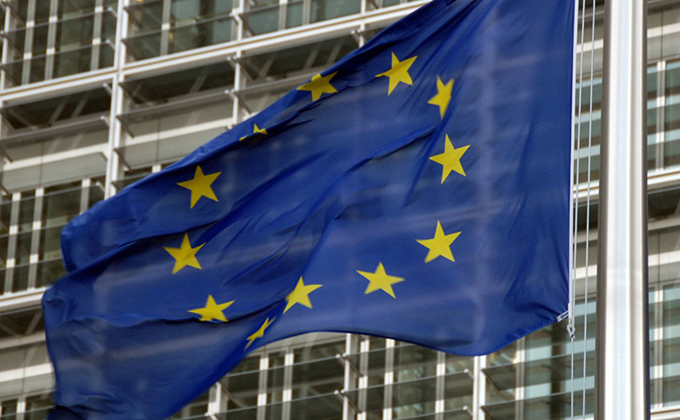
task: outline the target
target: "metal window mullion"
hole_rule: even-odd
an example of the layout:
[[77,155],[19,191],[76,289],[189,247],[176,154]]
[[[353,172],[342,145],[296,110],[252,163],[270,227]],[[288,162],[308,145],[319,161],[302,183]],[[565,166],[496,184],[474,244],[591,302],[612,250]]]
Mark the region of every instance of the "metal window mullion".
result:
[[482,408],[486,403],[486,376],[483,372],[487,365],[487,356],[478,356],[473,358],[473,377],[472,420],[485,420],[485,414]]
[[206,416],[211,419],[217,419],[219,414],[226,410],[221,409],[224,405],[224,392],[222,388],[222,384],[219,380],[210,388],[209,393],[209,401]]
[[517,346],[516,355],[514,363],[517,365],[515,383],[515,418],[520,419],[524,419],[525,393],[525,375],[526,345],[526,339],[523,338],[517,341]]
[[444,420],[445,404],[445,388],[446,366],[446,355],[442,352],[437,352],[435,393],[435,420]]
[[54,73],[54,66],[56,50],[56,43],[58,24],[58,0],[50,0],[50,8],[48,26],[48,31],[46,57],[44,80],[52,80]]
[[27,13],[27,19],[25,33],[24,52],[21,84],[24,85],[30,83],[30,76],[32,60],[32,51],[34,32],[36,8],[36,4],[37,0],[28,0]]
[[665,115],[666,97],[665,88],[666,60],[662,60],[657,63],[657,84],[656,107],[657,111],[656,120],[656,167],[659,171],[665,168],[665,163],[664,159],[665,151]]
[[105,181],[104,182],[105,198],[108,198],[117,192],[114,182],[118,180],[122,177],[122,170],[120,158],[116,151],[123,143],[124,130],[118,116],[123,113],[124,101],[124,93],[120,84],[124,77],[122,69],[126,60],[126,49],[122,39],[126,36],[128,28],[128,19],[123,17],[125,10],[125,6],[129,4],[129,0],[119,0],[118,4],[117,15],[116,35],[114,57],[114,65],[116,69],[116,73],[111,82],[111,98],[109,123],[109,132]]
[[[3,37],[2,42],[3,48],[1,61],[3,70],[9,61],[9,48],[10,50],[9,42],[7,37]],[[3,22],[4,32],[6,34],[8,33],[11,27],[12,12],[12,8],[7,7],[5,13],[5,21]],[[7,71],[0,71],[0,92],[4,91],[7,87]]]
[[360,411],[357,416],[357,420],[366,420],[367,414],[366,415],[367,403],[367,391],[370,368],[369,364],[370,338],[367,336],[361,336],[361,340],[359,350],[360,353],[359,360],[361,376],[358,379],[358,406]]
[[18,227],[20,207],[21,197],[21,193],[16,192],[12,196],[12,202],[10,220],[10,225],[8,241],[8,250],[5,277],[5,287],[4,289],[5,293],[12,292],[14,279],[14,275],[16,263],[16,253],[18,238]]
[[278,26],[279,30],[282,30],[286,28],[287,18],[287,8],[288,0],[279,0],[279,17]]
[[[242,54],[242,50],[239,49],[233,56],[228,58],[232,63],[234,71],[234,84],[233,88],[236,93],[246,85],[241,62]],[[245,26],[243,22],[243,14],[247,5],[245,0],[237,0],[238,7],[234,11],[235,15],[236,27],[236,39],[241,41],[244,37]],[[237,95],[232,95],[232,126],[236,125],[241,122],[243,113],[241,109],[242,106],[240,97]]]
[[26,397],[27,396],[23,395],[18,398],[16,410],[17,411],[16,416],[16,420],[25,420],[26,404]]
[[[238,92],[246,86],[246,83],[241,62],[242,53],[239,49],[234,57],[230,58],[233,62],[234,74],[234,91]],[[242,109],[241,98],[238,94],[232,95],[232,125],[236,125],[240,123],[244,114],[245,114]]]
[[79,213],[81,214],[85,212],[89,207],[91,187],[92,183],[90,178],[82,179],[81,186],[81,193]]
[[283,381],[282,404],[282,420],[290,420],[292,395],[293,379],[293,373],[295,357],[292,347],[287,347],[285,351],[284,360],[284,374]]
[[268,381],[269,359],[268,354],[263,353],[260,359],[258,388],[257,407],[256,420],[266,420],[267,391],[268,385]]
[[116,117],[122,113],[124,97],[124,93],[119,80],[118,74],[112,79],[111,96],[111,101],[109,132],[107,155],[105,187],[105,198],[109,198],[117,192],[114,182],[118,180],[122,177],[122,169],[119,154],[115,151],[121,146],[123,133],[120,120]]
[[248,4],[246,0],[237,0],[238,7],[232,10],[234,18],[237,23],[236,28],[236,40],[240,41],[245,38],[245,32],[246,26],[244,23],[244,15],[246,11]]
[[392,420],[393,414],[392,405],[394,374],[394,354],[395,340],[391,339],[386,339],[386,346],[384,384],[383,413],[382,420]]
[[116,15],[116,32],[114,44],[115,45],[114,58],[114,65],[119,75],[126,61],[126,44],[122,40],[128,36],[129,24],[129,19],[127,10],[125,7],[129,4],[129,0],[119,0]]
[[365,37],[366,29],[366,24],[365,22],[361,22],[359,26],[358,33],[358,45],[359,47],[363,47],[365,45],[366,41],[366,35]]
[[303,9],[302,18],[302,25],[306,25],[310,23],[311,21],[311,0],[303,0],[303,6],[302,4]]
[[28,289],[32,289],[36,287],[37,274],[38,264],[40,260],[39,250],[40,250],[40,238],[42,230],[42,218],[44,199],[44,187],[39,187],[36,191],[35,196],[34,211],[32,227],[29,263]]
[[[657,364],[654,366],[656,382],[655,393],[651,400],[651,404],[655,405],[659,407],[663,406],[663,397],[664,385],[663,381],[664,371],[664,365],[663,361],[664,349],[663,343],[665,336],[663,325],[663,319],[664,311],[663,306],[664,298],[663,287],[659,286],[654,289],[655,303],[658,309],[655,313],[655,321],[654,338],[656,341],[656,345],[654,350]],[[658,258],[658,253],[655,257]]]
[[102,33],[104,10],[104,0],[96,0],[93,27],[92,44],[92,48],[90,68],[93,71],[99,69],[99,64],[101,52]]
[[355,414],[352,406],[350,403],[350,398],[347,394],[348,391],[354,388],[356,379],[356,375],[350,359],[350,355],[356,353],[357,344],[357,336],[353,334],[346,334],[345,341],[345,346],[343,366],[344,370],[343,381],[343,409],[342,420],[352,420]]
[[160,55],[163,56],[168,54],[169,48],[169,41],[170,21],[172,2],[172,0],[163,0],[162,18],[161,35]]

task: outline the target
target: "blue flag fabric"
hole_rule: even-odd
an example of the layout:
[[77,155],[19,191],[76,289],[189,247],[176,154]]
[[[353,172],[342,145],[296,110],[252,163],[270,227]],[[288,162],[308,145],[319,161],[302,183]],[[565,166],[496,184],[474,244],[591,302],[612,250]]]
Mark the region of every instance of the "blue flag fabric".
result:
[[61,243],[68,274],[43,296],[49,350],[56,372],[57,387],[51,419],[161,419],[172,414],[224,375],[251,351],[273,341],[312,331],[354,332],[394,338],[461,355],[490,353],[529,333],[556,321],[568,308],[568,252],[573,29],[573,0],[435,0],[393,25],[366,44],[256,116],[220,136],[172,166],[133,185],[72,221],[64,230]]

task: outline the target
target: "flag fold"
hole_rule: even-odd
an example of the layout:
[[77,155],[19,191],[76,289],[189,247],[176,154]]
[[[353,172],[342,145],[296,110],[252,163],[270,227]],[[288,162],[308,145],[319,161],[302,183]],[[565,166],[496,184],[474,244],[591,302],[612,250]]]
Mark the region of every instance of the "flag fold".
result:
[[561,0],[435,0],[390,27],[328,69],[315,75],[270,107],[203,146],[179,162],[127,188],[73,220],[62,232],[62,248],[68,275],[46,291],[43,301],[49,350],[58,380],[52,419],[165,419],[221,378],[249,352],[274,341],[312,331],[348,332],[390,337],[461,355],[487,354],[556,320],[568,307],[569,208],[573,35],[573,2]]

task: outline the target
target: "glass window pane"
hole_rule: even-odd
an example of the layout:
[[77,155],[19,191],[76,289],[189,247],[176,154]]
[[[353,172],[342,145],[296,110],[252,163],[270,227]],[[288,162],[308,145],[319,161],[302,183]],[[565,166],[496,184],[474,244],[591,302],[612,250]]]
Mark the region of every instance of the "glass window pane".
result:
[[34,192],[30,191],[31,192],[24,192],[22,195],[22,199],[19,204],[19,231],[22,232],[28,231],[33,229],[34,213],[35,200],[34,196]]
[[291,28],[303,25],[302,24],[303,8],[304,5],[302,1],[297,1],[293,2],[288,2],[286,9],[286,28]]
[[[315,398],[311,398],[291,401],[291,419],[300,420],[342,420],[342,402],[334,395],[322,396]],[[271,417],[272,420],[281,418],[279,413],[279,416]]]
[[423,347],[412,345],[397,345],[394,350],[394,368],[395,382],[414,380],[419,378],[432,377],[436,375],[437,352]]
[[95,18],[94,13],[82,17],[61,21],[57,26],[57,36],[55,46],[56,51],[76,49],[84,46],[91,45],[92,41]]
[[216,44],[226,42],[232,40],[232,19],[228,17],[206,21],[173,29],[169,33],[169,42],[168,53],[174,53]]
[[17,420],[16,412],[17,414],[17,408],[18,400],[14,399],[10,399],[12,400],[7,400],[0,402],[0,414],[2,415],[1,420]]
[[311,22],[317,22],[357,13],[359,13],[361,9],[361,0],[312,0],[311,17]]
[[81,182],[77,181],[74,183],[46,189],[43,201],[43,213],[42,215],[43,227],[62,226],[67,223],[80,213],[80,203],[82,194],[82,190],[80,186]]
[[[57,259],[46,260],[38,263],[37,274],[36,287],[44,287],[52,284],[67,274],[60,255]],[[57,252],[55,249],[55,255]]]
[[148,0],[143,2],[133,2],[127,9],[130,20],[130,34],[133,35],[148,32],[154,30],[160,29],[162,24],[163,8],[163,0]]
[[54,404],[50,394],[45,395],[40,395],[26,398],[26,412],[24,415],[24,420],[44,420],[46,417],[49,410]]
[[276,6],[252,10],[244,14],[243,17],[251,34],[254,35],[258,35],[279,30],[279,21],[280,9],[278,5]]
[[26,291],[28,288],[29,266],[30,265],[27,264],[18,266],[13,269],[13,275],[12,292]]

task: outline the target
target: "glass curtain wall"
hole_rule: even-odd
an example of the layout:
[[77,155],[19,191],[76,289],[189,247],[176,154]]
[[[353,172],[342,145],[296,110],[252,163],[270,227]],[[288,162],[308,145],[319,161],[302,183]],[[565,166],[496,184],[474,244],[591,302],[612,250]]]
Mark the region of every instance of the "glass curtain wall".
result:
[[[399,0],[25,0],[0,1],[0,21],[4,23],[0,93],[0,420],[42,420],[51,404],[52,376],[44,340],[44,323],[39,301],[43,288],[64,274],[59,246],[60,231],[67,222],[110,194],[172,163],[220,133],[260,110],[359,46],[396,18],[426,1]],[[575,125],[577,177],[581,192],[578,214],[576,334],[572,342],[564,322],[537,332],[496,353],[480,358],[459,357],[388,339],[355,335],[311,334],[260,348],[200,397],[174,415],[173,419],[268,420],[351,420],[569,419],[573,404],[574,418],[592,418],[595,332],[597,229],[597,195],[593,195],[586,224],[588,172],[594,192],[599,178],[602,45],[602,2],[598,0],[596,16],[591,16],[592,1],[587,1],[583,53],[584,77],[579,77]],[[650,181],[650,323],[653,417],[680,419],[680,288],[678,278],[680,263],[680,145],[680,1],[649,1],[648,134]],[[596,30],[593,38],[589,29],[594,17]]]
[[4,19],[7,53],[3,68],[9,85],[18,86],[109,67],[113,65],[114,49],[116,33],[116,12],[117,0],[9,0],[2,3],[10,19]]

